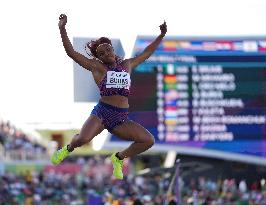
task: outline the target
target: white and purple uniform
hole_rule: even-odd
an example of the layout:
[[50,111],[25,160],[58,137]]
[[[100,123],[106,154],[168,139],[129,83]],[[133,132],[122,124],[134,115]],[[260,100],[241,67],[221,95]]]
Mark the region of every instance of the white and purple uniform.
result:
[[[124,67],[120,64],[118,64],[115,68],[111,68],[107,67],[107,72],[105,76],[99,85],[100,93],[101,96],[108,96],[119,95],[123,96],[128,97],[130,93],[130,86],[131,82],[130,78],[130,74],[128,73],[128,69]],[[110,132],[117,126],[128,120],[128,108],[121,108],[113,106],[109,104],[104,103],[100,101],[94,108],[91,114],[95,115],[101,119],[102,119],[103,124],[108,131]]]

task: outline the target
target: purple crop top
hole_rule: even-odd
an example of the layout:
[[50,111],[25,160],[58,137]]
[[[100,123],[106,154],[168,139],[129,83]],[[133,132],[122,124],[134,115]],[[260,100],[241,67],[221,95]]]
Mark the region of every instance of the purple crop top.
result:
[[118,64],[115,68],[111,68],[107,67],[107,72],[105,76],[98,86],[100,90],[100,95],[103,96],[108,96],[119,95],[123,96],[128,97],[130,93],[130,83],[131,85],[130,74],[128,73],[128,69],[124,67],[120,64]]

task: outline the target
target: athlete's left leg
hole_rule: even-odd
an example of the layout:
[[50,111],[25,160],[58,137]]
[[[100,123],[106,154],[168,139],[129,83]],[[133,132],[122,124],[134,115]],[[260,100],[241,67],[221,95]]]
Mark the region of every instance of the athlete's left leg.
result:
[[112,132],[114,134],[120,138],[125,140],[134,141],[129,147],[122,151],[115,154],[115,153],[111,156],[111,160],[113,164],[113,175],[118,179],[123,179],[123,171],[122,173],[123,165],[123,159],[127,157],[131,157],[138,154],[143,152],[150,148],[154,143],[154,138],[150,132],[143,127],[137,123],[129,120],[118,126],[113,129]]
[[134,141],[129,147],[122,151],[118,153],[119,158],[122,159],[136,155],[141,153],[152,147],[154,143],[154,138],[152,134],[146,129],[142,126],[134,121],[129,120],[124,123],[116,127],[111,132],[123,140]]

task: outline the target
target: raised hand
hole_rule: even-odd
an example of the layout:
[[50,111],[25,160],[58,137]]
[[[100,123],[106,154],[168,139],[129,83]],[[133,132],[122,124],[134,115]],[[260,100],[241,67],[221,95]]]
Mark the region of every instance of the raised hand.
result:
[[165,36],[165,35],[167,31],[167,25],[165,21],[164,22],[164,23],[159,26],[161,31],[161,35]]
[[65,14],[61,14],[59,17],[59,23],[58,24],[59,28],[61,28],[65,26],[67,22],[67,16]]

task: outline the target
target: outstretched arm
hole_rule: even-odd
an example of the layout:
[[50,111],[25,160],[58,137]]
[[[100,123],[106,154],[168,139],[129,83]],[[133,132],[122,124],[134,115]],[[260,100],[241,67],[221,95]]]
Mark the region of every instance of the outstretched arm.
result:
[[129,59],[129,65],[130,69],[132,69],[134,68],[144,61],[149,58],[159,45],[164,37],[167,31],[167,26],[165,20],[164,23],[160,25],[160,28],[161,32],[159,36],[149,45],[147,46],[141,54],[133,58]]
[[91,59],[89,59],[83,55],[75,51],[69,39],[66,31],[65,26],[67,22],[67,16],[63,14],[61,14],[59,18],[59,22],[58,24],[62,40],[63,44],[63,45],[68,56],[74,60],[78,64],[86,69],[91,71],[91,70],[96,68],[99,63],[95,60]]

